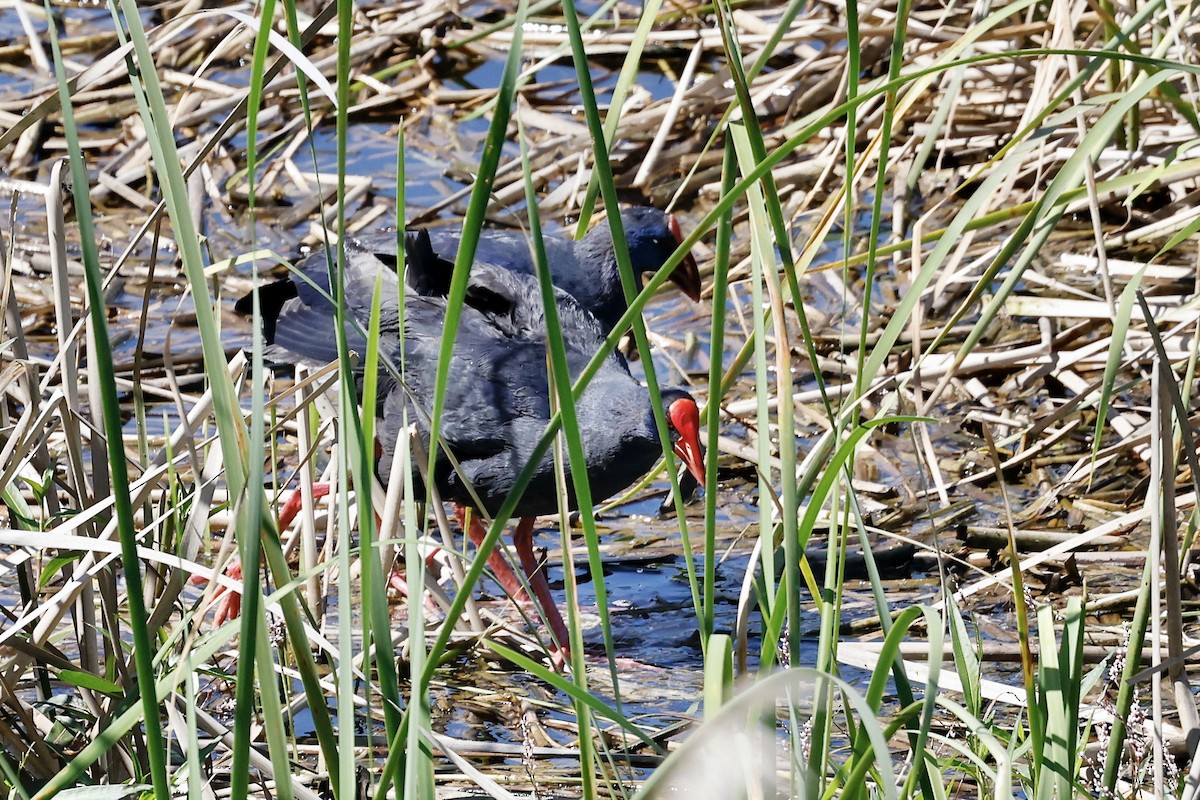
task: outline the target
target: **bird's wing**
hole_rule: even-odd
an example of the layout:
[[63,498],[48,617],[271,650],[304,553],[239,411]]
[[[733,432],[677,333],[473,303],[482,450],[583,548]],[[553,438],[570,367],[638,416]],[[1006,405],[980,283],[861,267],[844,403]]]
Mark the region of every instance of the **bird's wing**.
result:
[[[455,341],[440,420],[441,434],[455,452],[475,456],[489,455],[508,447],[506,426],[514,420],[528,417],[548,419],[548,394],[544,345],[539,340],[513,339],[490,315],[468,306],[464,311]],[[437,364],[442,345],[445,301],[440,298],[410,298],[405,319],[405,384],[412,399],[426,420],[432,411]]]
[[[295,336],[298,343],[327,334],[334,328],[335,306],[330,253],[323,250],[299,261],[287,278],[256,290],[259,297],[268,341],[290,350],[288,338]],[[365,331],[377,292],[384,316],[394,315],[400,302],[401,285],[395,271],[395,245],[393,239],[391,266],[354,240],[347,242],[340,284],[347,313],[346,335],[351,349],[365,349]],[[428,271],[436,260],[425,231],[416,231],[406,234],[407,261]],[[248,294],[235,304],[235,310],[244,314],[250,313],[254,294]],[[320,357],[314,352],[300,354],[315,359]],[[321,353],[331,352],[328,348],[322,348]],[[297,330],[302,324],[306,330]]]

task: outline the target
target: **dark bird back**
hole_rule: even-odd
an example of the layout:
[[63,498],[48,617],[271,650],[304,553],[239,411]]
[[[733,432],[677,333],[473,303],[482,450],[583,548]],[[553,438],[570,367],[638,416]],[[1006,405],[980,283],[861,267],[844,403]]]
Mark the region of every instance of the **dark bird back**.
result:
[[[467,485],[472,485],[486,511],[493,514],[507,497],[517,475],[526,465],[551,416],[546,349],[547,327],[540,292],[533,277],[477,260],[472,269],[451,360],[440,424],[440,437],[461,467],[460,475],[446,458],[438,458],[435,479],[444,499],[475,506]],[[431,297],[402,286],[395,269],[355,243],[348,241],[344,283],[347,346],[361,355],[366,353],[365,332],[377,281],[382,288],[380,353],[399,375],[400,349],[404,348],[402,380],[381,379],[379,391],[381,459],[378,472],[387,478],[405,407],[428,444],[429,422],[446,315],[445,280],[452,266],[434,251],[428,233],[414,230],[405,237],[407,272]],[[618,492],[642,476],[661,455],[649,394],[630,374],[621,355],[611,352],[576,404],[593,496],[598,499]],[[335,319],[324,253],[304,259],[292,276],[259,289],[267,342],[300,360],[321,363],[336,359]],[[570,295],[558,289],[556,299],[569,369],[573,381],[604,342],[602,325]],[[544,454],[517,510],[518,516],[535,516],[558,511],[553,466],[550,456]],[[686,399],[694,414],[695,403],[676,389],[664,394],[664,406]],[[242,298],[237,309],[248,310],[249,298]],[[405,330],[400,336],[401,297]]]

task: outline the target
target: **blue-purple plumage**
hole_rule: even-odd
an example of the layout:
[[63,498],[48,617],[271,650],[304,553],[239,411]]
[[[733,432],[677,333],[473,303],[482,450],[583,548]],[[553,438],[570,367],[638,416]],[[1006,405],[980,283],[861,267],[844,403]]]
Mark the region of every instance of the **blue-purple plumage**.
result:
[[[628,307],[622,287],[609,223],[602,220],[577,241],[554,235],[543,236],[543,243],[553,285],[575,298],[580,307],[595,318],[605,334],[611,331]],[[658,271],[677,248],[681,237],[678,224],[671,215],[650,207],[633,207],[621,211],[621,220],[634,274],[640,279],[643,274]],[[535,263],[528,235],[519,231],[488,229],[482,232],[476,247],[475,260],[476,264],[489,264],[520,275],[535,276]],[[452,266],[462,238],[456,229],[441,228],[429,231],[431,248],[439,267]],[[429,296],[446,294],[451,273],[450,268],[440,268],[430,272],[409,273],[405,279],[417,293]],[[357,237],[355,245],[386,262],[395,262],[396,233],[383,233]],[[692,300],[698,300],[700,291],[699,271],[694,260],[689,253],[673,272],[671,278]]]
[[[529,459],[551,416],[544,311],[536,280],[524,274],[477,260],[473,266],[452,357],[440,427],[441,438],[461,468],[456,472],[445,457],[438,458],[435,479],[443,499],[474,506],[469,484],[488,513],[496,512]],[[404,348],[402,384],[390,376],[380,382],[380,475],[387,477],[405,406],[428,444],[430,410],[433,405],[436,367],[443,337],[447,301],[442,295],[421,296],[410,286],[403,290],[404,333],[399,335],[401,284],[393,268],[353,241],[347,247],[344,292],[347,314],[346,336],[350,350],[365,355],[368,314],[377,283],[382,291],[380,354],[399,375],[402,343]],[[576,404],[593,498],[599,499],[614,494],[642,476],[662,454],[648,391],[630,375],[622,356],[612,351]],[[335,323],[324,254],[302,261],[297,274],[260,290],[266,332],[272,346],[302,360],[324,363],[336,358]],[[559,289],[556,298],[571,378],[575,379],[605,340],[601,324],[570,295]],[[410,274],[427,294],[448,283],[452,265],[436,254],[425,231],[408,233],[405,244]],[[535,516],[558,511],[553,466],[550,455],[543,455],[516,512],[520,516]],[[664,407],[688,395],[677,389],[664,392]]]

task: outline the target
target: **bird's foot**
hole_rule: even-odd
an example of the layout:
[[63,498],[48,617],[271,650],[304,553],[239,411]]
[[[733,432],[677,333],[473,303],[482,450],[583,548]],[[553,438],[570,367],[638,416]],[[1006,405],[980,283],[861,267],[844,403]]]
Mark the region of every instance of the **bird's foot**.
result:
[[[209,607],[214,609],[214,626],[218,627],[240,615],[242,595],[239,590],[218,584],[202,615],[207,614]],[[302,508],[303,496],[301,490],[294,490],[280,510],[278,518],[278,529],[282,531],[289,527]],[[226,576],[236,580],[243,579],[243,570],[240,560],[236,558],[231,559],[224,572]],[[314,501],[329,494],[331,488],[329,483],[313,483],[312,492]],[[191,583],[199,585],[209,583],[208,579],[201,576],[194,576]]]

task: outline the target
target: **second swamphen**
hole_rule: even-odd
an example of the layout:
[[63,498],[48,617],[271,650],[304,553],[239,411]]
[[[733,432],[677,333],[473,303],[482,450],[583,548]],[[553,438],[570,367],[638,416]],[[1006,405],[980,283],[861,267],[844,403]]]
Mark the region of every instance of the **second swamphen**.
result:
[[[504,501],[551,418],[546,346],[546,323],[538,282],[532,277],[478,260],[472,268],[455,344],[439,429],[442,440],[458,465],[457,470],[443,454],[437,460],[434,479],[443,499],[493,515]],[[379,385],[380,476],[388,476],[405,406],[428,444],[430,413],[447,306],[447,298],[405,292],[403,336],[399,328],[401,284],[393,268],[354,244],[348,244],[344,277],[348,348],[360,354],[366,353],[365,331],[377,278],[382,279],[381,357],[398,366],[403,345],[405,371],[402,384],[390,370]],[[598,499],[613,495],[642,477],[662,455],[649,391],[632,376],[621,354],[612,351],[576,403],[592,496]],[[296,274],[258,290],[268,342],[294,360],[323,363],[336,359],[335,323],[324,254],[301,261]],[[532,518],[559,510],[553,459],[544,453],[515,513],[522,518],[513,543],[561,649],[566,646],[566,630],[532,549]],[[603,344],[604,333],[599,322],[568,293],[556,289],[556,300],[570,373],[574,379]],[[667,389],[661,395],[676,453],[699,482],[704,483],[697,404],[684,390]],[[425,230],[406,235],[409,280],[435,281],[453,265],[436,255]],[[483,529],[476,518],[470,531],[477,544]],[[239,301],[239,311],[249,310],[250,296]],[[505,571],[498,556],[492,563],[494,571]]]
[[[610,227],[607,221],[599,221],[579,240],[551,235],[543,237],[552,284],[571,296],[598,321],[604,334],[610,332],[628,308],[622,286]],[[620,216],[634,274],[639,278],[660,269],[684,239],[677,218],[654,208],[638,206],[621,210]],[[535,266],[527,235],[519,231],[486,228],[480,235],[474,262],[490,264],[518,274],[534,276]],[[670,275],[670,279],[693,301],[699,301],[702,285],[697,263],[689,252]],[[453,263],[462,238],[456,229],[442,228],[428,231],[432,250],[440,259]],[[355,239],[355,245],[389,263],[395,262],[396,235],[392,233],[362,236]],[[446,294],[450,272],[437,270],[424,273],[418,282],[410,275],[408,279],[417,293],[425,295]]]

